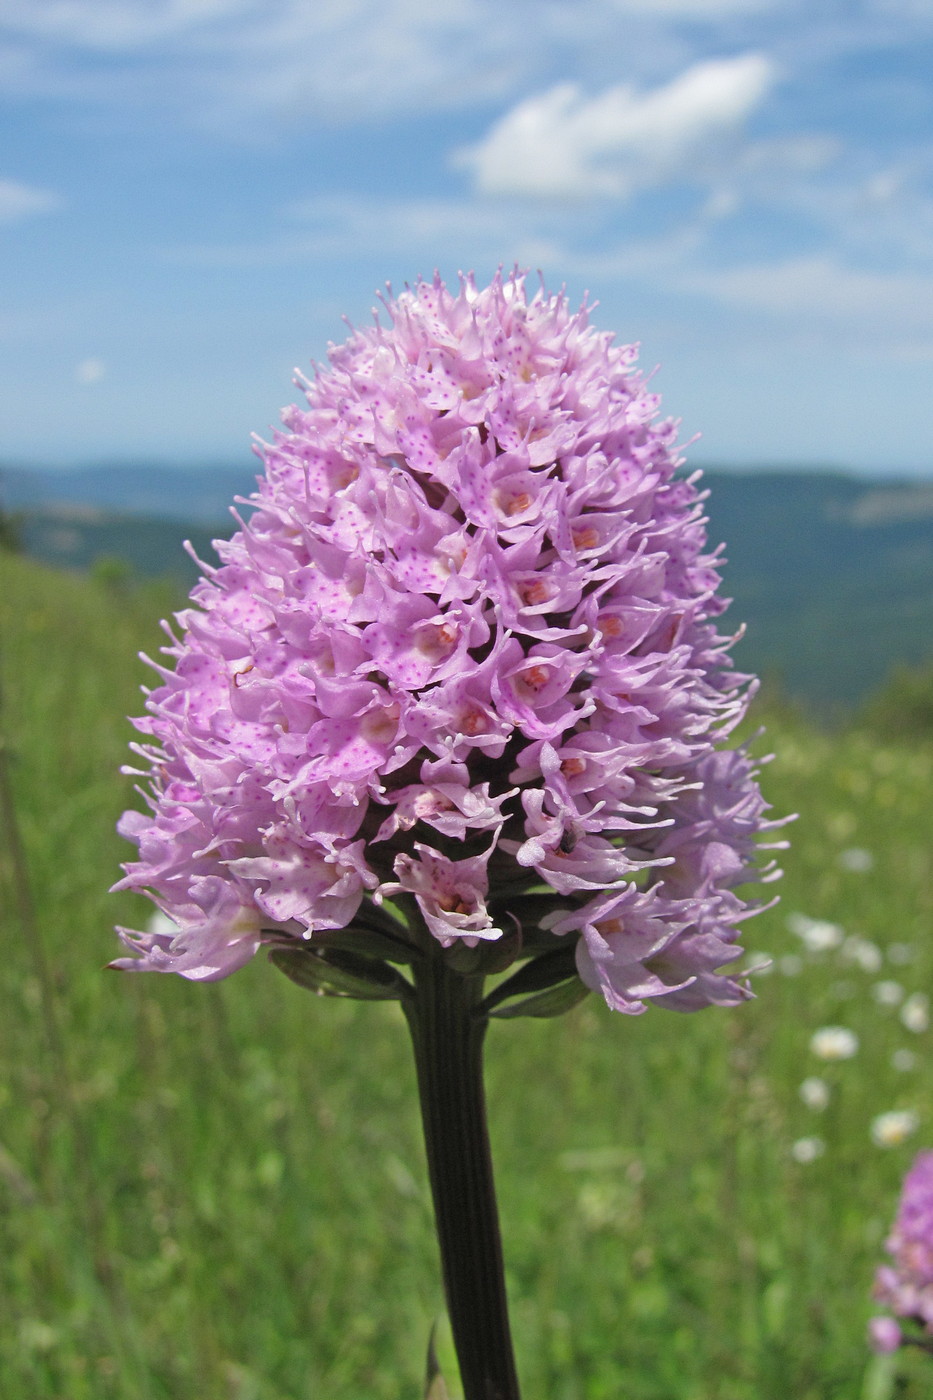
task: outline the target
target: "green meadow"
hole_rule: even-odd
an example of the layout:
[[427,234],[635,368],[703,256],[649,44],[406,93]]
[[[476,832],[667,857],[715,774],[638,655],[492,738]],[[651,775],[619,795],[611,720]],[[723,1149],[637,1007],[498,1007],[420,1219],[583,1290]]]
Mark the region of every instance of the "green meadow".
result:
[[[4,768],[9,796],[0,845],[0,1372],[3,1400],[415,1400],[422,1393],[427,1335],[443,1310],[407,1033],[397,1006],[315,999],[259,958],[229,981],[208,986],[101,970],[117,949],[111,926],[148,918],[145,901],[106,893],[129,849],[113,832],[118,813],[137,799],[120,769],[147,674],[135,653],[159,647],[158,618],[174,605],[169,592],[106,578],[83,579],[0,553]],[[758,707],[766,793],[777,815],[795,812],[777,906],[745,925],[748,966],[771,959],[748,1006],[685,1017],[656,1010],[629,1020],[591,997],[557,1021],[503,1021],[489,1030],[487,1084],[519,1370],[527,1400],[912,1400],[933,1394],[933,1360],[916,1352],[873,1359],[864,1342],[871,1286],[904,1172],[918,1147],[933,1146],[933,1066],[923,1010],[933,971],[933,743],[889,722],[826,733],[788,707]],[[815,1031],[836,1025],[859,1038],[852,1058],[823,1061],[809,1046]],[[814,1076],[824,1083],[825,1108],[807,1106],[799,1087]],[[895,1132],[876,1119],[894,1110],[916,1115]],[[440,1328],[441,1363],[452,1378],[452,1350]]]

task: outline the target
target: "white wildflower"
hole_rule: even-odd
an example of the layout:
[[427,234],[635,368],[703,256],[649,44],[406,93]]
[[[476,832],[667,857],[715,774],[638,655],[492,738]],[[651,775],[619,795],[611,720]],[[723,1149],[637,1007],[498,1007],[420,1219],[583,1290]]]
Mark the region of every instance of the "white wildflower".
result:
[[875,1000],[880,1006],[894,1007],[900,1004],[904,997],[904,988],[897,982],[893,980],[883,980],[873,985],[872,993]]
[[904,1027],[915,1033],[925,1032],[929,1026],[929,999],[927,995],[917,991],[907,998],[901,1009],[900,1018]]
[[829,1061],[848,1059],[857,1054],[859,1043],[856,1034],[848,1028],[836,1026],[828,1026],[817,1030],[810,1039],[810,1050],[820,1058]]
[[799,936],[803,935],[804,930],[808,928],[813,921],[810,917],[801,913],[796,911],[792,911],[786,916],[785,923],[789,931]]
[[859,966],[862,970],[869,974],[876,973],[882,968],[882,954],[878,946],[868,940],[858,936],[852,936],[845,940],[842,949],[842,955],[844,959]]
[[838,861],[841,868],[852,873],[866,873],[874,867],[874,858],[868,850],[858,847],[853,847],[844,850],[839,854]]
[[790,913],[786,922],[790,931],[800,938],[807,950],[812,953],[821,953],[841,946],[845,936],[844,930],[838,925],[825,920],[814,919],[799,913]]
[[823,1155],[825,1151],[825,1143],[821,1138],[814,1136],[809,1136],[798,1139],[791,1145],[790,1152],[795,1161],[802,1164],[807,1164],[812,1162]]
[[906,1048],[899,1048],[892,1053],[891,1060],[891,1064],[894,1069],[900,1072],[908,1072],[914,1069],[917,1063],[917,1058],[914,1052]]
[[816,1076],[812,1076],[804,1079],[799,1088],[799,1095],[803,1103],[809,1108],[815,1111],[822,1111],[828,1106],[830,1098],[830,1089],[826,1081]]
[[915,957],[915,949],[912,945],[899,942],[890,944],[887,950],[887,958],[892,964],[901,966],[906,965],[913,961]]
[[891,1147],[899,1145],[915,1132],[919,1124],[918,1114],[909,1110],[883,1112],[871,1121],[870,1132],[872,1140],[878,1147]]
[[791,977],[799,975],[803,968],[803,962],[799,955],[793,954],[787,954],[782,957],[779,962],[779,968],[781,973],[785,976]]

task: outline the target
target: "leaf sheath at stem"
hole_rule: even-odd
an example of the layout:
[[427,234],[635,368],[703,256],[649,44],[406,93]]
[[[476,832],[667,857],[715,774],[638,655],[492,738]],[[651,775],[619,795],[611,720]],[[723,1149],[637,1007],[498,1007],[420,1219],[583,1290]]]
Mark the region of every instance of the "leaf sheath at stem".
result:
[[466,1400],[520,1400],[509,1326],[502,1251],[485,1108],[482,1053],[487,1020],[475,1011],[482,998],[482,978],[463,977],[448,966],[441,954],[421,960],[414,969],[414,994],[403,1001],[414,1047],[426,1150],[448,1309]]

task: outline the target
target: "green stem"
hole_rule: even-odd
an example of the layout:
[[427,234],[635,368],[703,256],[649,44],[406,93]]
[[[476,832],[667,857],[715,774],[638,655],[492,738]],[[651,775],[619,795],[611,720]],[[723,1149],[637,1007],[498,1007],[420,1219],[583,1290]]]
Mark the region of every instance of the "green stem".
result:
[[404,1002],[414,1047],[426,1149],[448,1309],[466,1400],[520,1400],[509,1326],[503,1262],[484,1097],[482,1051],[487,1019],[475,1012],[482,997],[482,977],[464,977],[451,969],[439,951],[414,965],[414,994]]

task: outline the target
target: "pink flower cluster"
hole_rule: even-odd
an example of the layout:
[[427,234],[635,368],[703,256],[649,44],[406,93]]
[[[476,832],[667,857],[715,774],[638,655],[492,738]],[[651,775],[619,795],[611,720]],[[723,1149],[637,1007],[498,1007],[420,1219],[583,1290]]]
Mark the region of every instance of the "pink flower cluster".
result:
[[[894,1263],[879,1268],[875,1278],[874,1298],[898,1316],[918,1324],[922,1330],[920,1338],[914,1339],[933,1348],[933,1150],[919,1153],[904,1180],[897,1218],[885,1246]],[[885,1352],[896,1350],[904,1340],[900,1326],[891,1316],[877,1316],[869,1323],[869,1338],[876,1351]]]
[[441,945],[496,940],[516,929],[575,939],[579,975],[617,1010],[641,1012],[647,998],[677,1010],[737,1002],[749,994],[744,983],[719,971],[739,955],[735,925],[752,910],[735,888],[763,874],[754,867],[755,839],[768,824],[748,753],[721,744],[745,711],[749,679],[735,674],[714,621],[724,608],[695,480],[677,476],[676,423],[657,420],[658,402],[634,367],[635,348],[615,346],[560,296],[528,295],[518,274],[481,290],[468,278],[453,293],[437,278],[387,302],[390,323],[355,333],[307,388],[307,407],[286,409],[245,520],[193,592],[142,720],[150,812],[125,814],[120,829],[140,850],[117,888],[146,890],[178,927],[170,933],[120,932],[133,955],[114,964],[213,980],[236,970],[265,942],[301,941],[345,926],[384,899],[415,910]]

